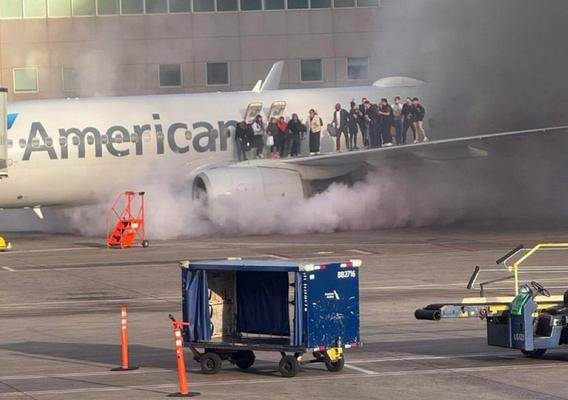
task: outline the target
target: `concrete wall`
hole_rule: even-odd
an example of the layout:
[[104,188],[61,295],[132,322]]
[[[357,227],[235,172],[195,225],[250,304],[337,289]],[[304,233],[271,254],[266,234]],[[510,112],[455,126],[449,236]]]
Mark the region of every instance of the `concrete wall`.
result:
[[[368,84],[379,78],[379,58],[376,43],[379,30],[379,15],[384,8],[374,8],[212,13],[161,15],[57,18],[0,20],[0,84],[9,88],[11,100],[84,96],[128,95],[251,89],[258,79],[263,79],[275,61],[286,60],[281,88],[336,86]],[[38,67],[39,93],[13,93],[13,68]],[[159,88],[158,64],[181,63],[183,72],[183,88]],[[230,66],[230,86],[206,86],[206,62],[228,61]],[[323,58],[323,83],[300,83],[300,62],[301,58]],[[62,66],[77,66],[81,68],[84,88],[79,93],[62,91]],[[370,61],[369,79],[354,81],[347,80],[347,57],[368,57]]]

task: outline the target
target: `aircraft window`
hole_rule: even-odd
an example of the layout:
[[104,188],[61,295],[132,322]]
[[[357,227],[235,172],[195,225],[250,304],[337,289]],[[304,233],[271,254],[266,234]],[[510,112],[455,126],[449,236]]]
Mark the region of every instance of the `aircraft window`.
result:
[[101,143],[106,145],[107,143],[108,145],[108,136],[106,135],[102,135],[101,138]]
[[123,141],[123,135],[121,134],[117,134],[116,136],[115,134],[114,141],[116,143],[122,143]]
[[33,138],[32,141],[32,147],[37,148],[41,145],[40,144],[39,138]]
[[136,134],[131,134],[130,138],[132,143],[137,143],[138,141],[138,135]]
[[151,141],[151,135],[149,131],[145,131],[144,133],[143,131],[143,141],[147,143]]
[[77,145],[75,146],[79,145],[79,138],[77,136],[73,136],[72,139],[72,140],[73,145]]
[[164,133],[162,132],[158,132],[157,135],[157,140],[160,141],[164,141]]
[[92,135],[88,135],[86,138],[88,144],[90,145],[94,144],[94,137]]
[[13,141],[10,139],[7,140],[7,145],[9,149],[13,147]]
[[45,143],[47,147],[52,147],[53,145],[53,139],[51,137],[47,137],[45,140]]
[[22,138],[19,141],[19,145],[21,148],[25,148],[26,146],[26,139]]
[[187,141],[188,139],[188,141],[192,139],[192,132],[190,130],[186,130],[185,133],[185,137]]
[[7,165],[10,166],[14,165],[13,164],[13,159],[8,159],[7,161]]
[[67,145],[67,141],[66,137],[60,137],[59,139],[59,143],[61,147],[65,147]]

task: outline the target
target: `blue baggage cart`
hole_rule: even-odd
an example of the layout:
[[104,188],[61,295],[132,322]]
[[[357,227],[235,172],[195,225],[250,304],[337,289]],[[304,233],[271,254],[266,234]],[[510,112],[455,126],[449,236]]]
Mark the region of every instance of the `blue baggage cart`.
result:
[[[322,362],[332,372],[340,371],[344,364],[343,349],[361,346],[359,316],[359,260],[344,262],[323,262],[319,263],[294,261],[228,259],[230,260],[184,261],[180,263],[182,276],[183,321],[190,323],[183,330],[184,346],[189,347],[204,373],[213,374],[220,370],[223,362],[235,364],[242,369],[249,369],[255,362],[255,351],[274,351],[282,354],[278,369],[284,377],[293,377],[299,372],[300,362]],[[314,356],[307,361],[302,359],[307,352]]]

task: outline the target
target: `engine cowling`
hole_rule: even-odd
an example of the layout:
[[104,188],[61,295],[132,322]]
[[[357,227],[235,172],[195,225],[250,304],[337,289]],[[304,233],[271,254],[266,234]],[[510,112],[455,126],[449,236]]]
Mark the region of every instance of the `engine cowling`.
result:
[[280,198],[293,199],[302,199],[308,194],[300,174],[295,171],[280,169],[256,167],[231,167],[219,167],[206,170],[200,173],[194,178],[192,192],[194,198],[200,198],[204,197],[209,201],[221,197],[241,193],[250,193],[269,200]]

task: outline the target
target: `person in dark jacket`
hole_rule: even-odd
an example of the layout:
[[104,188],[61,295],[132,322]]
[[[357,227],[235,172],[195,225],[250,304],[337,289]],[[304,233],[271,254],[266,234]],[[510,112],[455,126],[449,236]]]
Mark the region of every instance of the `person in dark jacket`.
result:
[[402,109],[403,127],[402,133],[402,137],[403,143],[406,143],[407,132],[409,128],[411,129],[413,134],[414,142],[416,142],[416,130],[414,124],[414,120],[412,99],[409,97],[407,97]]
[[248,141],[248,134],[249,128],[244,120],[239,122],[236,128],[235,137],[237,152],[238,161],[246,161],[247,159],[246,152],[249,146]]
[[363,144],[366,149],[370,146],[370,136],[369,123],[370,121],[366,114],[367,110],[365,104],[369,102],[366,98],[362,98],[362,102],[359,106],[358,118],[357,122],[361,131],[363,139]]
[[341,135],[344,135],[346,148],[350,149],[348,137],[348,128],[349,114],[346,110],[341,108],[341,106],[338,102],[335,106],[335,109],[332,123],[336,131],[336,151],[340,151],[341,141]]
[[306,128],[303,124],[299,119],[297,114],[292,114],[292,119],[288,122],[287,127],[290,137],[290,139],[287,144],[287,148],[285,151],[286,155],[297,156],[301,151],[301,134],[306,132]]
[[281,116],[278,121],[278,126],[279,130],[277,146],[278,146],[278,152],[280,157],[284,157],[285,155],[285,147],[287,132],[287,123],[284,116]]
[[365,103],[366,117],[370,120],[369,125],[369,140],[371,148],[381,147],[380,128],[380,116],[378,112],[379,108],[376,104],[370,105],[372,104],[368,101]]
[[388,100],[386,98],[382,98],[380,104],[379,111],[378,111],[380,120],[379,124],[380,128],[380,134],[382,141],[382,146],[392,146],[392,137],[390,129],[393,124],[394,120],[393,115],[393,111],[392,107],[388,104]]
[[270,150],[271,158],[279,158],[277,151],[277,145],[279,130],[277,123],[277,119],[274,117],[272,117],[266,129],[267,134],[267,138],[270,142]]
[[423,121],[425,116],[426,111],[424,107],[420,103],[418,97],[413,97],[413,111],[415,128],[417,132],[417,137],[415,141],[416,143],[418,140],[418,132],[421,132],[423,135],[423,141],[427,141],[429,140],[426,134]]
[[359,113],[358,115],[359,108],[353,100],[350,104],[350,109],[348,118],[349,140],[349,146],[352,150],[354,149],[358,149],[357,144],[358,123]]

